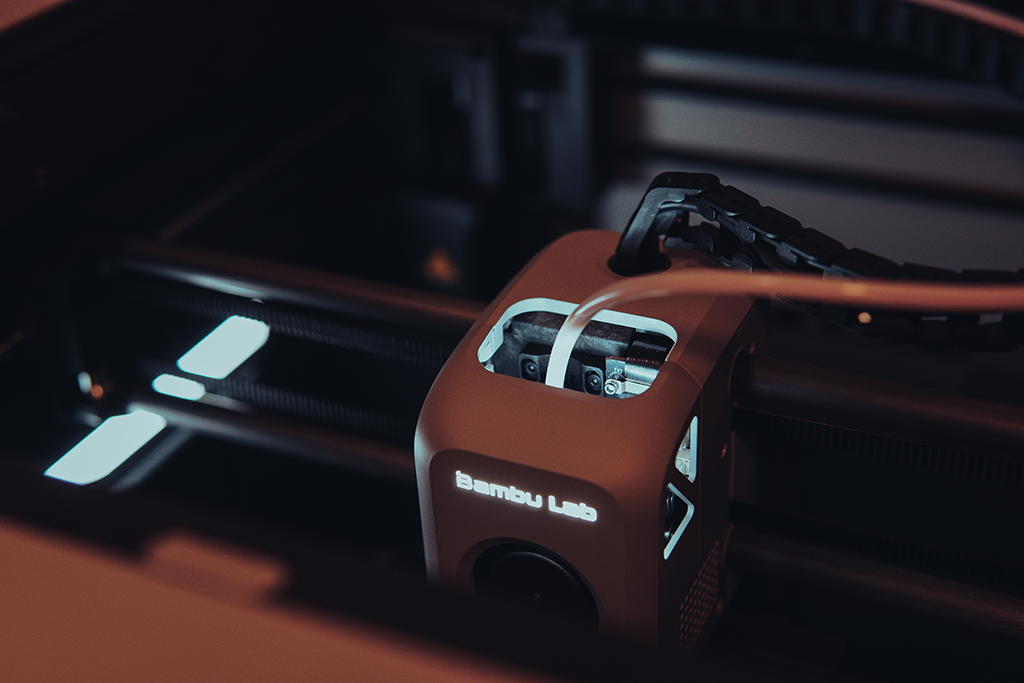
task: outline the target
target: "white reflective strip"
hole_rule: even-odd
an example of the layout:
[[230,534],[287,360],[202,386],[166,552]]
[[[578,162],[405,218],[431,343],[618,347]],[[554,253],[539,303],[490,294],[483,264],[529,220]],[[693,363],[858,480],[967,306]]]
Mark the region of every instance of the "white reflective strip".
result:
[[669,483],[668,488],[673,494],[682,500],[687,506],[687,511],[684,517],[672,534],[663,552],[663,557],[666,561],[672,553],[691,520],[694,514],[695,509],[693,505],[681,492],[677,487]]
[[128,414],[109,418],[100,425],[45,471],[45,475],[80,485],[95,482],[109,474],[160,432],[168,424],[162,416],[142,410],[137,410]]
[[190,400],[197,400],[201,398],[205,395],[205,388],[201,383],[191,380],[167,374],[162,374],[154,379],[151,385],[155,392],[170,396]]
[[215,379],[223,379],[262,347],[269,337],[269,326],[262,322],[239,316],[231,316],[222,323],[177,361],[177,366],[185,372]]

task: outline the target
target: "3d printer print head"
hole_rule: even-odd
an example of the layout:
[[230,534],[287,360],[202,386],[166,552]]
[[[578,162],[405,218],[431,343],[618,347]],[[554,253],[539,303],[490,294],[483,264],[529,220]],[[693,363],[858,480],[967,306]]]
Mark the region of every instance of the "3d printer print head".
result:
[[[545,360],[562,319],[593,291],[622,278],[607,267],[618,236],[609,233],[580,232],[555,242],[520,273],[480,318],[440,372],[422,408],[416,436],[416,463],[427,564],[431,578],[482,596],[543,596],[544,600],[524,600],[570,610],[601,629],[683,650],[693,646],[707,615],[695,620],[686,598],[712,556],[719,556],[727,532],[728,460],[718,456],[730,433],[727,377],[733,355],[754,335],[750,301],[712,297],[642,302],[597,318],[574,349],[564,388],[544,384]],[[703,256],[683,252],[672,260],[674,268],[709,268]],[[718,585],[706,572],[701,586]]]

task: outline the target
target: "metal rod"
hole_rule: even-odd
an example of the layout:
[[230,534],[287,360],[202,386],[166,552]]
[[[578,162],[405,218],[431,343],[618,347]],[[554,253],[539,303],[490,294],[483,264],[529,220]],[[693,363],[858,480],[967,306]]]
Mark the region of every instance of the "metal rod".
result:
[[130,238],[124,242],[112,262],[120,268],[230,294],[316,308],[409,329],[455,341],[462,337],[484,310],[486,304],[466,299],[427,292],[233,254]]
[[764,535],[743,527],[736,527],[731,535],[725,562],[731,568],[751,571],[908,611],[917,614],[1024,641],[1024,600],[1007,595],[807,546],[803,544]]
[[415,483],[414,462],[412,450],[322,427],[262,413],[241,412],[180,399],[162,396],[151,392],[139,392],[129,398],[128,409],[142,409],[161,415],[172,425],[181,427],[198,434],[203,434],[254,447],[267,448],[396,481],[411,486]]
[[909,430],[1009,451],[1008,458],[1024,459],[1024,408],[831,370],[763,357],[744,354],[736,358],[731,383],[732,394],[743,404],[752,401],[822,413],[904,430]]

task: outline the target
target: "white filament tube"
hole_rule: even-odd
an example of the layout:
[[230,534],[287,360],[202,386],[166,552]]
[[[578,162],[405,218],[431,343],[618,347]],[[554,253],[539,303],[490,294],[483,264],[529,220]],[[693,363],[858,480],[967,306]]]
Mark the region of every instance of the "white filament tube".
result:
[[775,296],[810,302],[838,304],[853,307],[899,309],[939,313],[992,313],[1024,310],[1024,285],[1012,284],[937,283],[871,280],[824,279],[819,275],[803,274],[752,274],[703,270],[657,274],[631,278],[600,289],[577,307],[563,323],[554,342],[547,372],[546,385],[563,388],[571,352],[584,328],[599,312],[634,300],[672,296],[735,296],[761,298]]

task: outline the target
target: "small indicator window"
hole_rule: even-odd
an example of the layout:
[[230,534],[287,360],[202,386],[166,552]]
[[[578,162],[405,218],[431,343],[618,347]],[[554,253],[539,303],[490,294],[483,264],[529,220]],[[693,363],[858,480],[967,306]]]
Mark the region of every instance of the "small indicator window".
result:
[[674,461],[675,468],[692,483],[696,480],[697,466],[698,438],[698,419],[695,415],[690,422],[689,426],[681,441],[676,453]]

